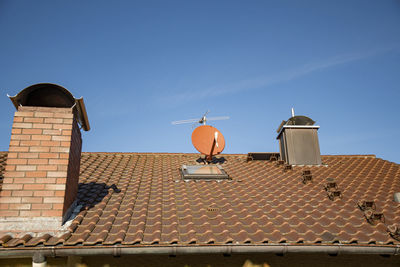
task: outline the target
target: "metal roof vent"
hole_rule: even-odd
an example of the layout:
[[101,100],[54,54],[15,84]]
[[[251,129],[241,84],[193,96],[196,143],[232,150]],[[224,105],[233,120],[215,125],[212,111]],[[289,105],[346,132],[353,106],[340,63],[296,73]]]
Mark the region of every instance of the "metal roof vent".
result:
[[321,158],[318,137],[317,131],[319,128],[311,118],[304,116],[294,116],[294,111],[292,108],[292,117],[287,120],[282,122],[277,130],[278,134],[277,138],[280,144],[280,158],[290,165],[321,165]]
[[249,152],[247,155],[247,162],[255,160],[276,161],[279,159],[279,153],[258,152]]

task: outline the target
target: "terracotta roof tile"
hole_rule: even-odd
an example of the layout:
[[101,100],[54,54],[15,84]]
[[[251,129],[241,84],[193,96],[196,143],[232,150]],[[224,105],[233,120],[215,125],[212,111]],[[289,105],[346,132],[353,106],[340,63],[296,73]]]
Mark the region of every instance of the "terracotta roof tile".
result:
[[[4,232],[0,237],[0,246],[6,247],[25,246],[58,246],[125,245],[152,245],[173,244],[184,245],[197,244],[275,244],[279,243],[298,244],[332,243],[353,244],[400,244],[399,240],[393,239],[386,228],[400,221],[400,204],[393,201],[393,194],[400,191],[400,165],[367,155],[343,156],[322,156],[323,166],[295,166],[285,171],[284,166],[268,161],[246,161],[246,155],[221,155],[225,160],[221,165],[233,180],[215,181],[183,181],[178,170],[182,164],[197,164],[198,154],[126,153],[82,153],[78,203],[83,209],[73,220],[66,233],[59,237],[48,234],[37,237],[21,233],[18,237]],[[385,222],[369,223],[356,202],[367,200],[375,201],[376,211],[384,214]],[[325,187],[329,181],[334,181],[343,196],[331,200]],[[0,153],[0,180],[4,169],[7,153]],[[303,183],[303,171],[311,171],[312,180]]]

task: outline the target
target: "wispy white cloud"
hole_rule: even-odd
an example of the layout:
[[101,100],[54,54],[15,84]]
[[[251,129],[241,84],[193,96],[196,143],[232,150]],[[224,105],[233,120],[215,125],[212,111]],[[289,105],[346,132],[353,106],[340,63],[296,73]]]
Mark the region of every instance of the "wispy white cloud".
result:
[[192,91],[188,91],[165,97],[161,100],[171,103],[179,103],[177,102],[196,100],[212,97],[229,94],[260,88],[264,88],[276,84],[289,81],[306,75],[332,67],[348,63],[357,61],[378,55],[398,48],[398,44],[395,45],[387,46],[360,52],[342,55],[319,61],[319,62],[308,63],[298,67],[276,73],[255,78],[238,81],[234,83],[209,87],[204,89]]

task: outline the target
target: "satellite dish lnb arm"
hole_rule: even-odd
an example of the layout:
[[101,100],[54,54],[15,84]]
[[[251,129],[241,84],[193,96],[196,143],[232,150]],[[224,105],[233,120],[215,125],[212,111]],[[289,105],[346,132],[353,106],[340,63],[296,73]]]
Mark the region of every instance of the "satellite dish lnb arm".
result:
[[211,162],[212,160],[212,159],[214,152],[215,146],[219,147],[218,146],[218,132],[215,132],[213,141],[210,153],[206,157],[207,161]]

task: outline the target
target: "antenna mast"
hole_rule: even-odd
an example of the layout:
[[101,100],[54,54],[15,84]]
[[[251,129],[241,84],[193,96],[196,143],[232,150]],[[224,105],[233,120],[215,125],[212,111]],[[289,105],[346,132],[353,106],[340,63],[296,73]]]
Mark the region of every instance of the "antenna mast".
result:
[[199,123],[205,125],[207,121],[226,120],[230,118],[227,116],[211,117],[207,118],[207,114],[210,112],[208,111],[199,119],[190,119],[186,120],[174,121],[171,123],[174,125],[188,123]]

